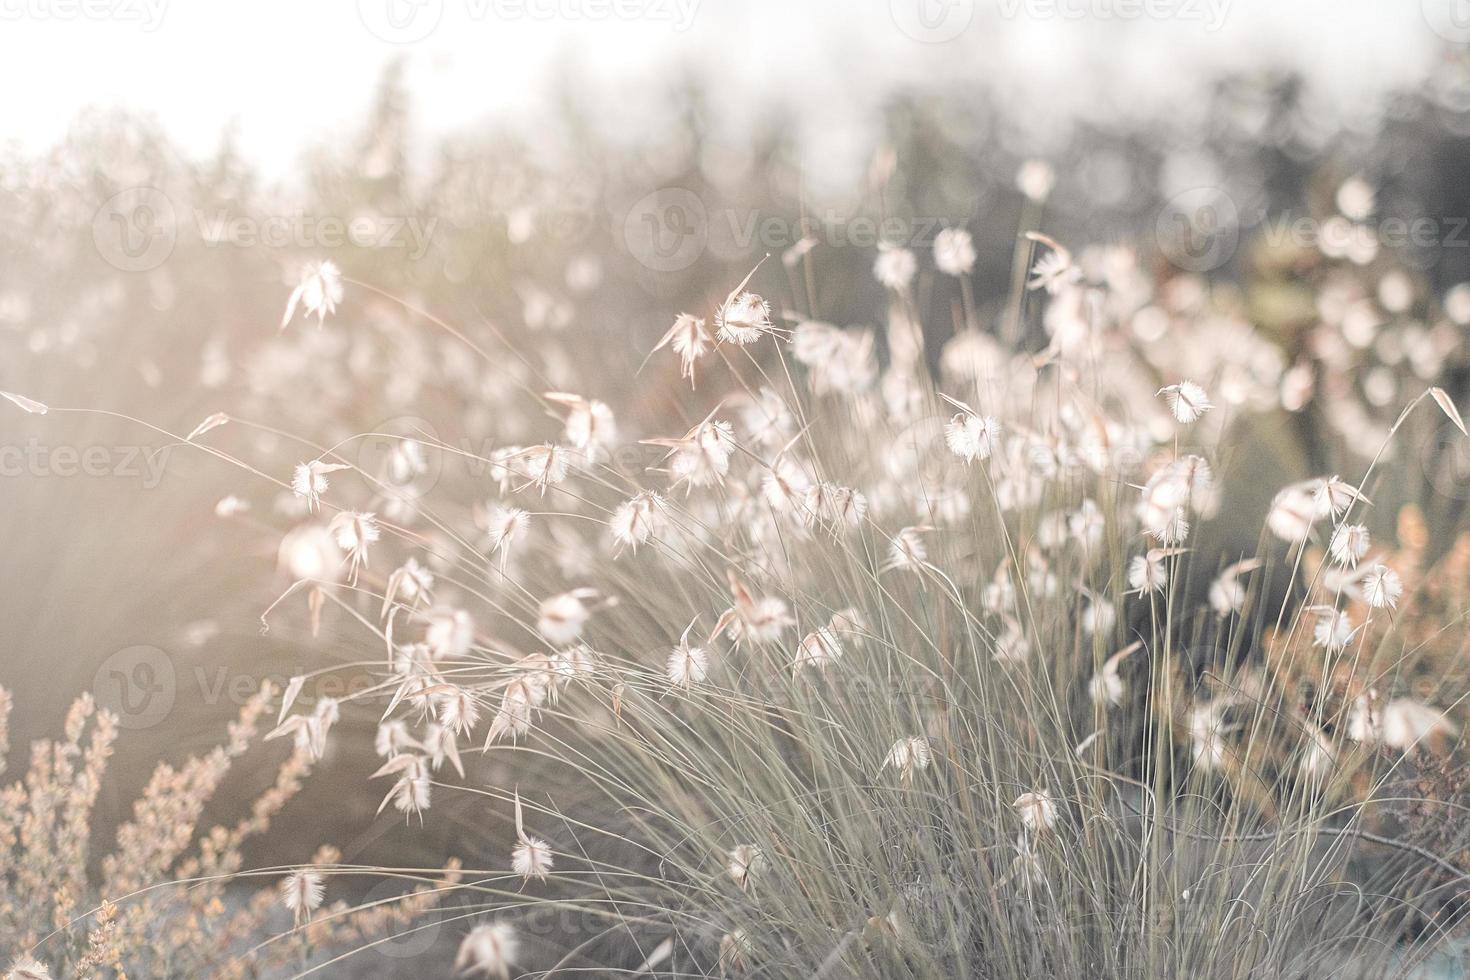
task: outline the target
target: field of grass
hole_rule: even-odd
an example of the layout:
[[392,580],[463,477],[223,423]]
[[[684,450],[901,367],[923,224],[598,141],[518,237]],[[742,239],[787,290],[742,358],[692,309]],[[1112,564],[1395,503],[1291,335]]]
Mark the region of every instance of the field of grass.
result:
[[[1202,152],[1222,160],[1222,186],[1170,193],[1171,136],[1087,133],[1045,155],[1007,150],[984,100],[902,94],[861,186],[825,196],[807,185],[800,149],[774,121],[739,147],[705,140],[697,91],[684,130],[641,152],[604,139],[570,106],[536,153],[511,131],[448,143],[428,171],[410,167],[405,97],[391,74],[356,146],[314,158],[293,187],[264,186],[230,150],[194,163],[138,118],[87,117],[53,156],[0,167],[0,446],[8,559],[0,668],[0,954],[7,978],[384,976],[1143,977],[1461,976],[1465,955],[1470,795],[1465,749],[1470,550],[1466,527],[1470,272],[1450,246],[1399,241],[1390,219],[1456,183],[1453,168],[1406,170],[1396,149],[1453,150],[1429,112],[1374,140],[1346,136],[1307,159],[1231,130],[1231,106],[1255,80],[1226,80]],[[1131,193],[1098,202],[1089,159],[1125,160]],[[1256,100],[1291,120],[1290,85],[1262,86]],[[1265,221],[1221,223],[1259,206]]]

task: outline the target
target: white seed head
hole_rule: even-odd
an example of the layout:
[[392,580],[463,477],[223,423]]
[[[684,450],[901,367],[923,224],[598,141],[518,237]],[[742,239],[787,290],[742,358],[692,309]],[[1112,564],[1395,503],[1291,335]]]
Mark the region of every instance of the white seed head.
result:
[[762,851],[755,845],[743,844],[735,847],[728,853],[727,870],[733,881],[744,891],[750,890],[764,867],[764,857]]
[[1205,390],[1194,382],[1186,380],[1176,384],[1161,388],[1158,393],[1164,397],[1175,419],[1182,424],[1191,424],[1213,407]]
[[994,417],[961,412],[954,415],[945,427],[946,444],[952,453],[968,462],[978,459],[984,460],[990,458],[1001,433],[1001,423]]
[[550,847],[545,841],[530,835],[522,836],[512,851],[512,867],[515,873],[527,880],[534,878],[545,880],[553,866],[553,857]]
[[1363,524],[1346,524],[1338,526],[1334,531],[1328,548],[1334,561],[1343,566],[1356,566],[1358,562],[1368,551],[1370,544],[1369,530]]
[[962,228],[946,228],[936,234],[933,247],[936,266],[944,274],[956,277],[968,275],[973,269],[977,256],[973,240],[969,232]]
[[715,317],[719,340],[743,346],[756,342],[772,330],[770,306],[761,296],[751,292],[744,292],[722,304]]
[[287,876],[281,886],[283,905],[293,913],[298,924],[309,919],[311,913],[321,906],[324,895],[324,886],[321,874],[315,871],[299,870]]
[[1372,608],[1395,608],[1403,590],[1402,580],[1396,571],[1380,562],[1368,566],[1363,573],[1358,584],[1364,599]]
[[1050,830],[1055,826],[1058,810],[1055,802],[1045,790],[1021,793],[1013,802],[1013,806],[1020,816],[1024,830],[1030,832]]
[[873,268],[874,277],[887,288],[895,292],[902,292],[908,289],[917,271],[917,260],[912,251],[883,242],[879,247],[879,253]]
[[518,952],[518,941],[514,928],[507,923],[496,922],[478,926],[466,935],[459,948],[454,966],[456,973],[466,976],[496,977],[500,980],[508,980],[510,967],[514,962]]
[[931,763],[931,749],[927,739],[920,736],[906,736],[894,742],[884,760],[885,767],[897,770],[904,785],[910,784],[916,771],[926,769]]
[[666,662],[666,675],[670,684],[687,690],[704,681],[708,672],[708,655],[704,649],[682,643],[671,651]]
[[303,271],[298,284],[291,294],[281,324],[281,330],[291,323],[299,304],[307,315],[317,314],[320,326],[328,315],[334,314],[344,295],[341,272],[332,261],[321,261],[307,266]]

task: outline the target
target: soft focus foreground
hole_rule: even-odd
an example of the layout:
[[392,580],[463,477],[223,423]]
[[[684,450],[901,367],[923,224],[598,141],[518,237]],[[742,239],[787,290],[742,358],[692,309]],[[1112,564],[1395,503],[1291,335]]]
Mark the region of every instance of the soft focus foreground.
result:
[[[1395,245],[1387,214],[1441,174],[1406,172],[1382,143],[1347,140],[1260,201],[1307,223],[1219,224],[1253,190],[1167,198],[1146,190],[1091,210],[1080,149],[1043,163],[936,135],[947,106],[903,105],[863,184],[832,210],[807,211],[802,175],[773,130],[737,147],[693,144],[667,160],[620,154],[567,120],[565,168],[538,169],[510,138],[450,149],[434,180],[404,180],[400,97],[390,82],[358,150],[316,163],[309,210],[281,204],[225,152],[212,167],[183,167],[139,125],[102,121],[55,163],[15,167],[3,202],[18,270],[0,312],[28,350],[3,376],[5,418],[25,447],[15,564],[58,569],[55,541],[109,573],[81,617],[41,580],[16,585],[10,643],[42,661],[56,643],[147,618],[58,694],[21,673],[8,679],[25,732],[46,733],[0,813],[6,862],[0,928],[16,976],[481,975],[563,972],[756,976],[1419,976],[1461,959],[1470,805],[1461,741],[1470,539],[1462,539],[1467,290],[1448,243]],[[136,484],[65,481],[65,447],[106,446],[111,474],[136,466]],[[372,242],[329,242],[321,217],[368,221]],[[1240,147],[1223,108],[1220,141],[1264,161],[1279,145]],[[113,746],[139,745],[108,796]],[[122,207],[124,237],[106,247],[110,208]],[[281,247],[261,243],[273,220],[291,229]],[[56,737],[51,719],[90,681]],[[1435,146],[1432,125],[1399,136]],[[1136,145],[1116,158],[1160,163]]]

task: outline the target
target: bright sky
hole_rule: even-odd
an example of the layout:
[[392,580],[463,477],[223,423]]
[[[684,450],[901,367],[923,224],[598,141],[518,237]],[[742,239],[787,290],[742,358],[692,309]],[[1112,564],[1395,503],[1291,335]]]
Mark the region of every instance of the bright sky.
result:
[[858,140],[872,105],[895,80],[955,85],[982,79],[997,86],[1038,123],[1106,112],[1142,115],[1187,112],[1202,67],[1296,66],[1315,80],[1326,113],[1352,113],[1386,88],[1417,84],[1431,67],[1437,43],[1470,40],[1470,15],[1453,18],[1466,0],[0,0],[0,89],[6,93],[0,135],[36,153],[60,138],[79,108],[100,103],[150,111],[188,152],[203,155],[214,149],[225,126],[235,123],[244,152],[270,173],[287,173],[303,148],[354,131],[385,62],[405,57],[415,104],[415,123],[429,134],[458,130],[490,115],[510,115],[533,125],[552,76],[569,68],[607,94],[608,119],[637,130],[640,93],[684,64],[706,76],[724,109],[753,114],[767,99],[793,103],[832,141]]

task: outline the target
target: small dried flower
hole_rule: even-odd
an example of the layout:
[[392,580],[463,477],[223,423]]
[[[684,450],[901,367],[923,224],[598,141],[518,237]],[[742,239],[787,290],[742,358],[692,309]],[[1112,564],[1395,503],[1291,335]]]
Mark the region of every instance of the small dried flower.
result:
[[1283,541],[1294,544],[1304,541],[1318,516],[1315,502],[1309,492],[1297,485],[1285,488],[1276,495],[1268,513],[1267,525],[1271,532]]
[[559,392],[546,392],[544,398],[568,409],[564,433],[567,442],[574,447],[587,453],[589,459],[594,458],[598,446],[611,446],[616,441],[616,422],[611,408],[605,402],[585,398],[575,394]]
[[508,685],[502,697],[501,705],[487,732],[486,745],[492,744],[508,736],[514,741],[528,734],[533,727],[533,712],[540,699],[535,689],[523,681],[516,681]]
[[794,673],[799,674],[803,668],[812,667],[822,670],[839,660],[844,653],[842,645],[837,636],[827,627],[823,627],[806,635],[798,645],[793,668]]
[[465,976],[497,977],[501,980],[509,980],[509,970],[517,955],[518,943],[514,928],[508,923],[497,922],[478,926],[466,935],[459,948],[454,966],[456,973]]
[[956,277],[968,275],[973,269],[977,256],[973,240],[969,232],[962,228],[946,228],[936,234],[933,246],[936,266],[944,274]]
[[1191,753],[1196,765],[1206,771],[1215,770],[1227,760],[1230,749],[1224,737],[1227,729],[1224,713],[1235,703],[1231,697],[1218,697],[1210,701],[1192,705],[1186,717],[1186,725],[1191,744]]
[[23,956],[14,961],[10,969],[5,975],[5,980],[52,980],[52,976],[47,967],[39,961],[29,956]]
[[347,464],[333,464],[325,463],[320,460],[298,463],[293,473],[292,486],[293,493],[307,501],[308,510],[315,511],[319,505],[321,495],[329,488],[326,474],[348,468]]
[[1090,681],[1089,688],[1092,699],[1096,703],[1116,706],[1121,703],[1124,691],[1124,685],[1119,672],[1123,660],[1143,646],[1142,641],[1137,641],[1114,654],[1105,662],[1102,671]]
[[479,707],[474,696],[471,692],[452,684],[446,684],[447,690],[438,691],[433,697],[435,714],[439,722],[448,732],[456,734],[466,734],[474,728],[479,719]]
[[902,292],[908,289],[917,271],[917,260],[913,252],[908,249],[886,243],[880,243],[878,256],[873,267],[874,277],[887,288],[895,292]]
[[779,641],[786,628],[795,624],[785,601],[776,596],[753,597],[749,590],[734,573],[730,571],[728,578],[734,604],[722,614],[711,633],[710,642],[723,630],[738,644],[748,639],[757,644],[767,644]]
[[440,609],[429,613],[424,642],[434,660],[458,658],[468,653],[474,643],[474,622],[468,612],[462,609]]
[[915,771],[927,768],[931,760],[931,752],[928,740],[920,736],[907,736],[894,742],[884,760],[884,767],[896,769],[899,773],[901,784],[907,786],[911,784]]
[[1365,601],[1373,608],[1395,608],[1403,590],[1403,585],[1398,573],[1386,565],[1379,562],[1368,566],[1360,577],[1358,585]]
[[395,602],[404,604],[411,608],[430,601],[434,583],[434,576],[414,558],[410,557],[404,564],[390,575],[385,593],[382,615],[386,615]]
[[1305,749],[1299,763],[1302,772],[1309,777],[1316,777],[1324,775],[1331,768],[1335,761],[1335,755],[1331,742],[1317,726],[1308,725],[1310,740]]
[[1356,566],[1358,562],[1367,552],[1370,546],[1370,536],[1367,527],[1361,524],[1345,524],[1336,528],[1330,540],[1329,550],[1334,561],[1341,566]]
[[1161,592],[1168,584],[1168,570],[1165,562],[1166,558],[1184,553],[1187,549],[1169,548],[1153,548],[1141,556],[1136,556],[1131,560],[1128,571],[1128,579],[1131,590],[1139,594]]
[[341,511],[335,515],[329,525],[329,531],[333,533],[338,547],[346,552],[349,563],[349,582],[356,583],[359,570],[368,565],[368,546],[380,538],[380,531],[375,514],[350,511]]
[[666,673],[669,683],[674,686],[689,690],[695,685],[703,682],[708,672],[708,655],[704,649],[697,647],[690,647],[688,643],[688,632],[694,626],[692,622],[677,647],[672,650],[666,661]]
[[1113,603],[1101,596],[1093,595],[1088,597],[1079,614],[1079,621],[1084,631],[1092,635],[1107,634],[1112,630],[1116,622],[1116,609]]
[[1026,285],[1029,290],[1045,289],[1048,294],[1055,295],[1081,279],[1081,270],[1074,265],[1070,251],[1049,237],[1035,232],[1030,232],[1025,236],[1030,240],[1045,245],[1051,250],[1036,261],[1031,271],[1031,278]]
[[551,671],[561,680],[570,681],[591,676],[597,669],[597,654],[585,644],[577,644],[554,654],[551,659]]
[[772,324],[769,304],[759,294],[743,292],[722,304],[716,315],[716,323],[719,340],[743,346],[755,342],[772,330]]
[[723,484],[736,445],[732,424],[711,419],[701,423],[683,437],[676,439],[643,439],[644,444],[668,447],[669,472],[675,477],[674,483],[687,482],[692,488]]
[[1390,701],[1383,707],[1381,721],[1383,742],[1390,747],[1406,751],[1432,736],[1440,734],[1453,735],[1457,730],[1444,713],[1430,706],[1408,698],[1398,698]]
[[708,330],[704,319],[682,312],[676,319],[673,325],[654,349],[657,350],[667,346],[681,359],[681,377],[689,378],[693,384],[695,363],[714,347],[714,339]]
[[1331,651],[1338,651],[1344,649],[1355,635],[1356,630],[1349,615],[1345,612],[1328,607],[1311,607],[1310,611],[1317,613],[1317,621],[1314,627],[1314,640],[1317,645]]
[[1056,804],[1045,790],[1021,793],[1012,804],[1020,816],[1023,827],[1027,832],[1034,832],[1050,830],[1055,826],[1058,811]]
[[316,871],[299,870],[287,876],[281,886],[283,902],[286,908],[294,914],[296,923],[299,926],[310,918],[311,913],[321,905],[324,895],[324,886],[322,876]]
[[917,572],[921,571],[927,563],[927,549],[920,534],[934,529],[926,526],[904,527],[892,537],[890,544],[889,557],[883,566],[884,570],[896,569]]
[[1357,742],[1379,743],[1404,752],[1424,740],[1442,734],[1454,734],[1456,729],[1443,712],[1413,699],[1399,698],[1382,705],[1375,690],[1370,690],[1366,695],[1358,697],[1349,708],[1347,722],[1347,736]]
[[1164,397],[1175,419],[1182,424],[1191,424],[1213,407],[1204,389],[1193,381],[1186,380],[1176,384],[1161,388],[1156,394]]
[[524,535],[529,526],[530,517],[527,512],[519,508],[502,506],[495,509],[489,516],[486,522],[488,540],[492,554],[498,553],[500,557],[500,566],[503,571],[510,552],[515,542]]
[[578,638],[591,614],[587,602],[598,594],[592,589],[578,589],[549,598],[540,604],[538,619],[538,630],[547,641],[555,645],[569,644]]
[[1328,478],[1308,481],[1300,486],[1311,496],[1317,518],[1336,517],[1358,500],[1371,504],[1370,500],[1357,489],[1334,476]]
[[430,806],[432,786],[425,759],[421,756],[405,753],[390,758],[373,776],[397,775],[397,779],[379,807],[380,813],[390,800],[398,811],[407,815],[420,814]]
[[962,403],[947,399],[961,408],[961,412],[954,415],[945,427],[946,445],[952,453],[968,462],[972,462],[976,459],[989,459],[1000,437],[1001,427],[999,420],[992,416],[981,416]]
[[1216,614],[1223,617],[1239,611],[1245,602],[1246,594],[1245,588],[1239,580],[1239,576],[1260,567],[1262,563],[1260,559],[1247,559],[1232,564],[1223,570],[1211,585],[1209,592],[1209,601]]
[[729,851],[727,867],[728,873],[742,891],[747,891],[753,886],[755,879],[763,869],[765,861],[762,851],[754,845],[742,844]]
[[634,551],[660,529],[664,521],[664,499],[652,491],[644,491],[619,505],[609,522],[611,533],[615,541],[628,546]]
[[307,266],[303,271],[300,281],[291,294],[280,327],[283,331],[294,317],[298,305],[302,306],[307,316],[314,314],[318,316],[319,326],[323,324],[326,316],[334,314],[343,297],[342,275],[337,266],[332,261],[322,261]]
[[526,880],[531,878],[546,879],[553,865],[553,857],[550,847],[545,841],[530,835],[524,831],[522,805],[517,791],[515,798],[515,818],[518,842],[512,851],[512,866],[514,871]]
[[824,482],[810,485],[803,494],[803,516],[808,523],[819,523],[831,526],[835,530],[842,527],[854,528],[861,523],[867,511],[867,500],[865,495],[852,488]]
[[522,450],[517,455],[529,482],[516,489],[521,490],[535,485],[543,496],[548,487],[560,484],[566,477],[569,465],[569,451],[563,447],[550,444],[542,445]]

